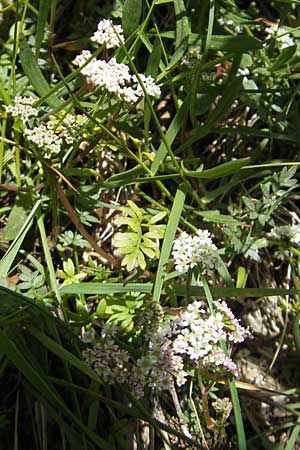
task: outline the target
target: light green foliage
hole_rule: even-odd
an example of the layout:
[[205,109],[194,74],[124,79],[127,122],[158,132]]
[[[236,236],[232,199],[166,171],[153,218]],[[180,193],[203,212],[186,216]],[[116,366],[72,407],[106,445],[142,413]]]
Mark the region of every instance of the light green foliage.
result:
[[63,269],[58,271],[58,275],[59,277],[64,279],[62,286],[63,285],[64,286],[69,284],[78,283],[87,276],[86,275],[86,274],[82,272],[78,273],[75,272],[75,267],[73,262],[69,257],[67,260],[63,262]]
[[156,223],[161,221],[166,216],[166,212],[161,212],[154,215],[148,214],[144,214],[142,210],[132,201],[128,200],[128,207],[121,207],[120,209],[126,215],[116,218],[115,223],[120,226],[126,225],[128,231],[116,233],[113,241],[115,246],[120,254],[125,255],[122,261],[122,266],[126,266],[127,271],[132,271],[134,268],[139,267],[144,271],[146,267],[146,261],[145,256],[151,259],[158,259],[160,254],[159,249],[159,240],[164,238],[165,225]]

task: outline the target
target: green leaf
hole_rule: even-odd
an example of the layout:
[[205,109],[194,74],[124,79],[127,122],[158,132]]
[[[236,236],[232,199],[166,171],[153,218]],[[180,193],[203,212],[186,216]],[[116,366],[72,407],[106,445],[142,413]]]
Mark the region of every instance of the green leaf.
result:
[[123,233],[116,233],[114,237],[114,245],[117,247],[124,247],[128,245],[128,244],[133,245],[137,245],[139,238],[137,234],[132,232],[125,232]]
[[183,168],[185,175],[190,177],[202,179],[215,179],[227,176],[232,174],[236,172],[240,169],[248,164],[251,159],[250,157],[240,158],[242,159],[233,160],[223,164],[210,169],[205,170],[201,172],[195,171],[190,171],[184,168]]
[[13,242],[3,257],[0,262],[0,279],[1,277],[5,278],[9,271],[26,235],[32,225],[34,216],[41,203],[41,200],[38,200],[32,209],[19,232],[15,238]]
[[27,194],[22,193],[16,197],[14,205],[8,217],[6,225],[3,231],[3,236],[2,234],[3,239],[8,240],[14,240],[22,228],[30,211],[32,208],[32,204],[31,197]]
[[272,73],[273,72],[283,69],[294,55],[297,49],[296,45],[288,47],[287,47],[281,50],[280,54],[279,55],[276,59],[274,63],[269,69]]
[[[60,289],[61,294],[66,294],[81,295],[79,294],[93,295],[137,292],[144,293],[151,293],[153,287],[153,283],[129,283],[125,285],[121,283],[104,283],[86,282],[65,286]],[[241,298],[246,297],[259,297],[279,295],[281,296],[288,295],[299,295],[300,290],[294,289],[270,288],[239,288],[232,287],[228,288],[210,288],[212,294],[214,298],[222,297],[226,298],[231,297]],[[185,284],[177,284],[168,284],[164,290],[164,293],[174,293],[179,296],[182,296],[186,294],[186,288]],[[190,293],[192,297],[200,297],[205,295],[203,287],[195,286],[190,286]],[[171,246],[173,241],[172,239]]]
[[147,256],[152,259],[154,259],[156,256],[156,251],[149,247],[147,247],[142,244],[140,247],[140,248],[146,256]]
[[188,190],[188,183],[181,183],[178,187],[174,200],[174,201],[169,218],[163,243],[157,271],[155,281],[153,292],[153,300],[159,302],[160,297],[163,285],[164,277],[164,273],[165,265],[167,264],[173,243],[183,207],[184,207],[185,200]]
[[240,222],[231,216],[229,215],[220,214],[219,211],[215,211],[212,210],[208,211],[195,211],[195,214],[201,216],[205,222],[211,222],[218,223],[235,225],[239,225],[241,223]]
[[143,252],[139,249],[137,252],[137,260],[139,265],[142,270],[145,270],[146,266],[146,263],[145,258]]
[[136,268],[138,264],[138,256],[136,250],[135,252],[128,254],[124,257],[121,264],[122,266],[126,266],[127,271],[129,272]]
[[[24,72],[27,76],[32,86],[38,94],[42,97],[46,96],[50,90],[50,87],[43,75],[39,67],[37,62],[32,53],[31,49],[26,40],[24,36],[21,36],[19,46],[20,58],[21,62]],[[61,101],[53,94],[45,100],[51,107],[56,108],[61,105]]]
[[135,218],[131,218],[126,217],[122,218],[122,223],[128,225],[128,227],[132,229],[135,232],[141,234],[141,226],[140,221]]
[[35,56],[37,60],[39,57],[41,45],[43,40],[46,26],[46,24],[51,2],[48,0],[40,0],[39,5],[39,9],[37,19],[37,28],[35,40],[35,44],[36,48],[35,51]]
[[[262,47],[262,43],[257,39],[253,37],[245,35],[236,36],[220,35],[212,35],[209,44],[209,49],[212,50],[236,53],[246,53],[252,50],[258,49]],[[189,45],[202,45],[202,42],[205,38],[205,36],[201,36],[198,34],[191,33],[189,39]]]
[[127,202],[128,204],[134,212],[137,218],[140,220],[142,219],[142,214],[140,209],[132,200],[128,200]]
[[171,67],[175,64],[181,59],[188,47],[188,41],[190,30],[190,28],[186,10],[184,0],[174,0],[174,4],[176,21],[176,30],[175,47],[175,51],[173,55],[167,68]]
[[166,215],[167,214],[166,211],[163,211],[159,213],[151,217],[151,218],[148,223],[150,224],[154,224],[162,220]]
[[127,37],[133,33],[138,27],[140,22],[142,10],[142,0],[125,0],[123,11],[122,22],[122,26],[124,33],[125,36]]
[[153,287],[152,283],[129,283],[125,285],[122,283],[87,283],[81,283],[65,286],[60,289],[61,294],[72,294],[76,295],[83,294],[90,295],[101,294],[105,295],[110,294],[134,292],[146,293],[150,293]]

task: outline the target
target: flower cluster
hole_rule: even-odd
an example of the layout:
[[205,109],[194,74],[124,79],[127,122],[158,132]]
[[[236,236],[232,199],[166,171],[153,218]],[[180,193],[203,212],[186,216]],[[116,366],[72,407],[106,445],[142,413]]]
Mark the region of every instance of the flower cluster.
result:
[[267,34],[267,39],[273,38],[274,37],[275,38],[277,43],[278,43],[278,48],[281,50],[288,47],[295,45],[295,42],[293,38],[283,27],[279,27],[275,24],[271,26],[265,29],[265,30]]
[[101,337],[96,340],[95,334],[91,332],[83,336],[83,343],[93,344],[92,348],[85,349],[82,353],[85,360],[95,371],[100,377],[104,383],[113,384],[117,382],[121,384],[128,382],[128,369],[126,365],[129,359],[129,354],[118,346],[114,341],[114,331],[105,328],[102,333]]
[[199,266],[203,274],[211,275],[216,265],[217,248],[213,243],[210,234],[207,230],[198,230],[196,234],[192,236],[185,232],[182,232],[178,238],[174,241],[172,254],[175,260],[175,268],[180,272],[186,271],[196,266]]
[[221,347],[221,343],[229,345],[242,342],[245,338],[250,336],[249,330],[244,328],[235,317],[224,301],[214,302],[215,314],[210,314],[205,302],[197,301],[187,306],[186,310],[174,319],[164,324],[158,329],[153,330],[152,336],[148,333],[149,344],[147,349],[139,358],[135,358],[126,351],[122,350],[114,341],[114,335],[105,328],[100,338],[96,338],[92,333],[84,335],[83,341],[91,347],[83,351],[83,355],[87,363],[92,367],[105,383],[127,383],[138,398],[143,396],[146,387],[158,390],[171,390],[175,382],[179,387],[186,383],[189,370],[201,367],[222,373],[230,372],[236,374],[238,370],[236,365],[230,357]]
[[293,225],[289,225],[277,226],[273,227],[269,234],[270,237],[277,240],[286,239],[288,239],[292,244],[299,245],[300,243],[300,224],[295,224]]
[[187,52],[184,56],[181,61],[181,66],[185,69],[193,69],[200,60],[201,62],[201,51],[200,47],[199,47],[194,46],[189,48]]
[[27,120],[31,117],[36,117],[38,114],[38,109],[35,108],[31,105],[33,104],[35,100],[32,96],[27,97],[17,96],[14,99],[13,105],[9,105],[5,107],[6,112],[10,114],[14,117],[18,117],[24,122],[29,121]]
[[183,359],[179,355],[175,355],[171,340],[167,339],[162,340],[162,333],[159,332],[150,342],[149,349],[146,355],[139,358],[136,363],[132,371],[129,383],[133,391],[138,397],[142,397],[146,386],[150,387],[157,390],[170,390],[174,385],[174,379],[175,377],[178,385],[182,385],[186,382],[187,374],[184,369]]
[[124,43],[123,28],[119,25],[113,25],[112,21],[108,19],[104,19],[99,22],[97,30],[94,34],[91,40],[99,44],[100,45],[105,44],[107,49],[118,47]]
[[[92,88],[100,88],[104,89],[126,103],[135,103],[143,96],[145,92],[150,96],[159,97],[161,93],[160,89],[155,83],[153,77],[140,74],[137,76],[131,74],[128,66],[122,63],[118,63],[114,56],[109,61],[93,58],[90,50],[84,50],[74,59],[73,63],[81,68],[81,72],[85,77],[88,85]],[[124,41],[121,26],[114,26],[110,20],[103,20],[98,25],[98,29],[92,39],[100,44],[106,43],[107,48],[115,47]]]
[[199,362],[204,367],[214,370],[218,368],[226,371],[236,372],[236,366],[229,356],[220,348],[220,342],[229,343],[239,343],[244,341],[250,334],[248,330],[241,326],[239,322],[228,307],[225,302],[213,302],[216,309],[215,314],[210,314],[207,310],[206,306],[202,301],[197,301],[192,304],[188,305],[187,309],[179,317],[174,323],[173,333],[176,337],[173,343],[173,347],[176,354],[184,355],[198,367]]
[[79,122],[76,116],[70,113],[64,115],[63,117],[51,116],[48,122],[32,128],[28,128],[28,120],[38,116],[39,110],[31,105],[36,101],[33,97],[29,96],[29,97],[16,96],[12,105],[5,106],[6,112],[21,119],[25,126],[25,135],[29,141],[45,151],[44,156],[48,158],[53,155],[57,155],[60,151],[64,140],[67,144],[73,144],[76,139],[81,135],[82,125],[85,121],[79,115]]
[[27,139],[33,143],[39,148],[43,149],[44,153],[43,156],[47,158],[51,157],[54,153],[55,155],[59,153],[61,149],[62,142],[62,138],[56,135],[51,126],[46,125],[42,124],[42,125],[35,127],[32,129],[26,129],[25,132]]
[[[126,64],[118,63],[114,57],[108,61],[92,58],[90,62],[86,63],[92,56],[89,50],[84,50],[75,58],[74,63],[80,67],[86,64],[82,69],[81,72],[86,78],[87,82],[92,88],[97,87],[103,88],[120,99],[128,103],[134,103],[145,94],[142,87],[136,76],[130,74],[129,68]],[[150,76],[146,77],[143,73],[138,75],[148,95],[156,97],[160,95],[160,88],[155,84],[154,79]]]

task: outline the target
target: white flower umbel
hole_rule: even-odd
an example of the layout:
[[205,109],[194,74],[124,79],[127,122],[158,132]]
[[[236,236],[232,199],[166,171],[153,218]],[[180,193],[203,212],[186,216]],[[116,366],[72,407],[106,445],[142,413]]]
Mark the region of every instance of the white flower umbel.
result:
[[[118,63],[114,57],[108,61],[102,60],[98,60],[94,58],[87,64],[86,63],[91,57],[90,51],[84,50],[81,54],[77,56],[73,62],[80,67],[86,64],[80,72],[85,76],[90,87],[94,88],[99,87],[106,90],[110,93],[115,95],[120,99],[128,103],[135,103],[145,94],[136,76],[131,74],[128,66],[122,63]],[[145,75],[139,74],[140,79],[148,95],[154,97],[158,97],[161,93],[160,88],[155,84],[154,79],[150,76],[146,77]]]
[[215,267],[217,260],[216,258],[217,254],[217,248],[213,243],[210,234],[207,230],[198,230],[196,235],[192,236],[185,232],[182,232],[180,236],[174,241],[172,254],[175,260],[175,269],[180,272],[184,272],[197,266],[199,266],[203,275],[206,274],[211,275]]
[[97,30],[94,34],[91,40],[99,44],[100,45],[105,44],[107,49],[119,47],[119,46],[124,43],[124,39],[123,30],[120,25],[113,25],[112,21],[108,19],[104,19],[99,22]]
[[5,107],[6,112],[10,114],[14,117],[18,117],[24,122],[29,121],[27,120],[31,117],[36,117],[38,114],[38,109],[35,108],[31,105],[33,104],[35,100],[32,96],[27,97],[17,96],[14,99],[13,105],[9,105]]
[[233,373],[237,372],[237,367],[231,359],[220,347],[221,342],[229,344],[232,342],[237,343],[243,342],[245,338],[250,336],[249,330],[242,327],[225,302],[213,302],[216,309],[215,314],[210,314],[204,302],[197,301],[192,304],[189,304],[186,310],[171,324],[172,333],[175,338],[173,341],[173,348],[174,356],[179,355],[184,359],[187,357],[190,363],[186,362],[184,367],[193,365],[198,366],[199,363],[203,366],[211,370],[220,370],[229,371]]
[[266,33],[268,34],[267,39],[269,39],[273,36],[275,38],[279,48],[281,50],[288,47],[295,45],[295,42],[293,38],[283,27],[279,27],[275,24],[265,29]]
[[56,135],[52,128],[42,124],[42,125],[35,127],[32,129],[26,129],[25,134],[28,140],[29,141],[35,144],[38,148],[43,149],[43,156],[47,158],[52,157],[50,156],[56,155],[60,152],[62,143],[62,139]]

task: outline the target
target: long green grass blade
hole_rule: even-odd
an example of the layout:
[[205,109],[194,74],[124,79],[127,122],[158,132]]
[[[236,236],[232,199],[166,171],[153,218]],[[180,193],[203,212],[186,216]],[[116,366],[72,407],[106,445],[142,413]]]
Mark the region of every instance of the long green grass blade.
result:
[[186,9],[185,4],[183,0],[174,0],[174,5],[176,20],[176,26],[175,47],[175,51],[168,65],[167,69],[171,67],[177,63],[181,58],[185,52],[188,46],[189,35],[190,33],[190,28]]
[[[117,283],[95,283],[83,282],[64,286],[60,290],[61,295],[67,294],[78,295],[82,294],[91,295],[100,295],[124,293],[131,292],[150,293],[153,287],[152,283],[129,283],[125,285]],[[234,287],[218,288],[211,287],[210,289],[214,298],[223,297],[230,298],[228,297],[236,298],[251,297],[255,298],[260,297],[265,297],[277,295],[281,296],[288,295],[296,295],[300,293],[300,291],[294,289],[272,288],[236,288]],[[173,293],[179,296],[185,295],[186,291],[186,286],[183,284],[175,284],[170,283],[163,290],[164,293]],[[195,286],[190,286],[190,293],[191,297],[205,297],[205,292],[203,287]]]
[[127,37],[133,33],[138,27],[140,22],[142,10],[142,4],[143,4],[142,0],[125,0],[122,21],[122,26],[124,33],[125,36]]
[[37,27],[35,41],[36,46],[35,51],[35,56],[37,60],[39,57],[41,45],[44,37],[47,19],[50,9],[51,1],[49,0],[40,0],[39,4],[39,8],[37,22]]
[[75,367],[90,378],[98,383],[101,382],[95,371],[88,367],[84,362],[79,359],[72,353],[63,348],[61,345],[50,338],[43,333],[36,329],[32,328],[29,331],[36,339],[40,341],[42,345],[62,359],[65,362]]
[[165,234],[164,240],[162,246],[161,253],[157,270],[156,275],[153,291],[153,300],[159,302],[160,297],[162,289],[164,278],[164,273],[165,265],[167,264],[176,232],[184,205],[186,196],[188,189],[188,185],[185,183],[181,183],[178,188],[176,193],[166,229]]

